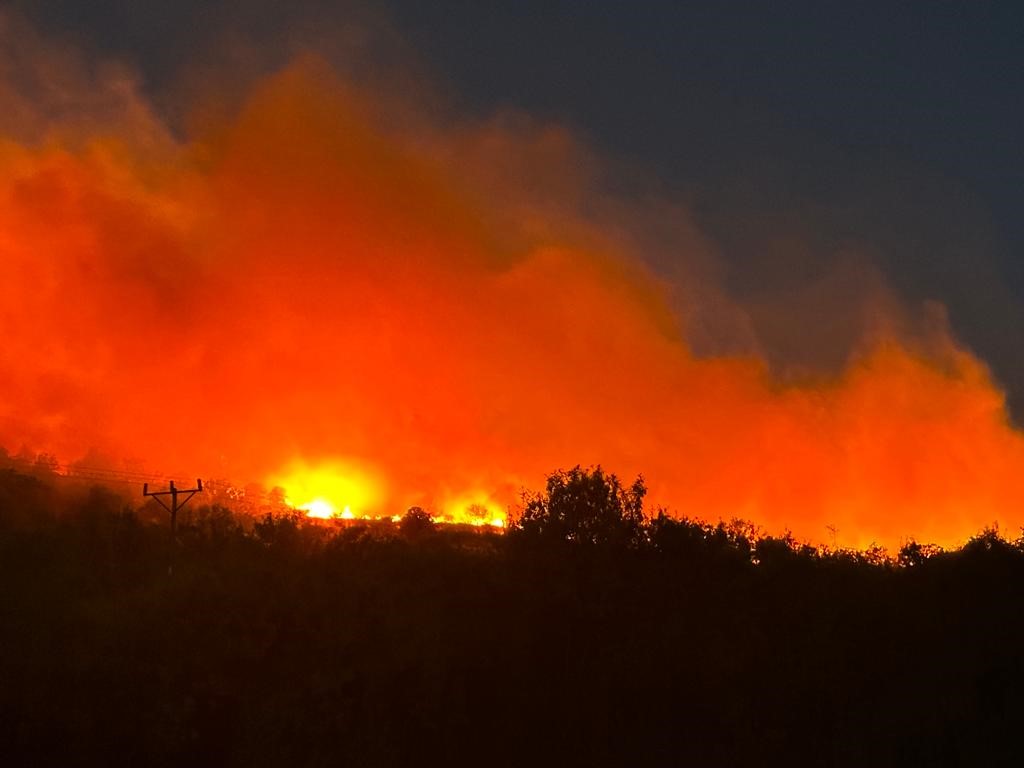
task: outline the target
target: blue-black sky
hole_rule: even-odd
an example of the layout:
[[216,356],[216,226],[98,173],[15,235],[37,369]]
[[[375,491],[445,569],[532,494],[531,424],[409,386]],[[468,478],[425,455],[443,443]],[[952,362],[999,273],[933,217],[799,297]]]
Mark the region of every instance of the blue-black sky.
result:
[[[906,302],[936,299],[947,305],[954,331],[992,365],[1020,414],[1024,400],[1024,279],[1023,154],[1019,143],[1024,131],[1024,7],[1014,3],[776,2],[569,2],[528,0],[479,2],[393,0],[355,8],[322,2],[196,2],[39,0],[18,6],[44,34],[71,35],[80,45],[134,62],[152,90],[160,90],[225,33],[275,47],[290,28],[343,30],[352,18],[386,25],[464,112],[485,114],[509,106],[568,125],[603,155],[655,177],[665,193],[684,200],[727,258],[729,287],[740,297],[785,288],[829,269],[848,246],[866,252]],[[766,328],[765,344],[784,358],[804,355],[798,340],[773,336]]]

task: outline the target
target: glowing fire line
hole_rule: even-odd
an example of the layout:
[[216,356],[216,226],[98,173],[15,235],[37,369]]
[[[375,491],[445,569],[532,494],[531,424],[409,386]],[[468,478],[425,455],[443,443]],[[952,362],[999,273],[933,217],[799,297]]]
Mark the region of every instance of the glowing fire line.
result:
[[[401,515],[386,514],[382,509],[386,486],[379,473],[361,463],[346,459],[316,465],[294,462],[281,474],[270,478],[270,485],[282,488],[285,493],[285,501],[290,507],[302,511],[311,519],[332,520],[400,521]],[[448,498],[439,513],[430,516],[436,524],[465,525],[503,529],[506,524],[506,518],[495,501],[485,492],[470,492]]]

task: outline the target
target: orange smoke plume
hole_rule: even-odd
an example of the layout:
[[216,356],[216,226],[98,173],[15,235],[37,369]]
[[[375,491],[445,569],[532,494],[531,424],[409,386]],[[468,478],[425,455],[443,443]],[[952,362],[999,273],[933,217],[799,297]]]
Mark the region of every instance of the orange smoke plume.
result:
[[129,87],[117,121],[30,120],[41,141],[9,127],[0,146],[0,334],[0,446],[31,446],[71,460],[91,449],[199,474],[284,485],[292,500],[321,515],[341,510],[388,517],[414,503],[441,513],[501,514],[523,487],[539,487],[547,471],[596,462],[626,477],[643,472],[654,500],[681,514],[709,519],[741,517],[818,542],[833,525],[841,545],[894,544],[908,536],[951,545],[993,522],[1020,525],[1024,498],[1024,439],[1009,423],[1003,397],[982,364],[940,329],[924,341],[901,340],[896,332],[873,334],[840,373],[794,383],[778,381],[758,356],[696,356],[688,342],[696,295],[739,314],[708,277],[711,251],[693,232],[683,238],[685,272],[668,283],[645,266],[626,216],[604,220],[585,211],[595,165],[564,131],[501,120],[482,126],[441,126],[395,121],[386,104],[306,61],[255,86],[239,114],[184,141],[174,139]]

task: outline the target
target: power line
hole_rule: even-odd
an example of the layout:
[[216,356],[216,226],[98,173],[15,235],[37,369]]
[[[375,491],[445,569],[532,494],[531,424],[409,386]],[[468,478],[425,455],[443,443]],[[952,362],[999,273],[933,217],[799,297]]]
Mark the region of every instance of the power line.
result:
[[151,472],[120,470],[104,467],[82,465],[77,463],[59,464],[41,464],[37,461],[17,458],[9,458],[4,462],[14,468],[31,470],[45,468],[61,476],[86,479],[107,480],[130,482],[163,481],[169,479],[170,475],[160,472]]

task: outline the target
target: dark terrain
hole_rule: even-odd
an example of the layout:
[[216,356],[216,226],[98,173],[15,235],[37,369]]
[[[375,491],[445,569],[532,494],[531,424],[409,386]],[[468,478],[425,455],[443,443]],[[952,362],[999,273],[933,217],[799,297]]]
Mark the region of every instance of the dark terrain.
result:
[[891,560],[876,552],[819,551],[786,539],[762,537],[744,523],[711,525],[642,515],[643,485],[624,486],[596,469],[555,473],[542,493],[525,500],[518,525],[507,536],[433,524],[415,509],[400,524],[336,525],[309,522],[282,508],[240,509],[198,504],[183,517],[173,549],[161,510],[130,505],[114,491],[32,472],[0,469],[0,754],[3,765],[485,765],[734,766],[750,765],[1017,765],[1024,722],[1024,543],[985,530],[955,553],[910,543]]

